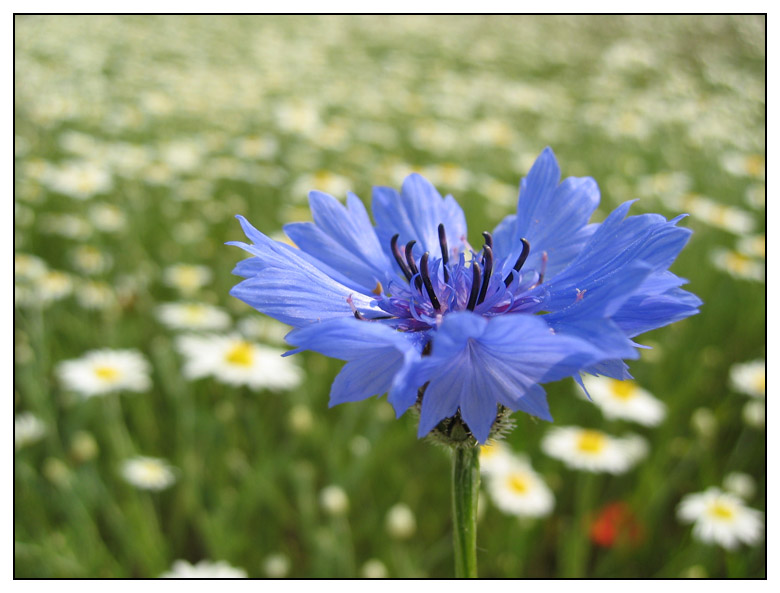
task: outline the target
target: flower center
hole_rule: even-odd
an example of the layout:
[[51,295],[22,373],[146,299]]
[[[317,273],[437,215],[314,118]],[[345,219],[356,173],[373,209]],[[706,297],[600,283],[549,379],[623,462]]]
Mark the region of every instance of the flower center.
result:
[[755,376],[753,383],[754,383],[754,387],[756,391],[762,394],[765,394],[766,388],[766,378],[764,374],[760,373]]
[[731,505],[726,504],[720,501],[716,501],[710,505],[708,511],[711,516],[717,519],[728,521],[733,519],[735,515],[734,511]]
[[203,320],[205,311],[201,305],[193,304],[189,304],[184,307],[184,311],[187,322],[191,323],[195,323],[199,322]]
[[[390,247],[391,253],[409,284],[413,284],[422,295],[424,289],[433,308],[437,313],[441,312],[441,304],[431,281],[429,266],[430,253],[426,251],[421,257],[418,265],[412,253],[416,240],[409,241],[403,250],[398,245],[399,233],[391,238]],[[493,270],[494,259],[493,252],[493,238],[489,232],[483,232],[484,242],[481,257],[478,262],[476,257],[471,257],[471,266],[472,280],[466,309],[471,311],[485,300]],[[438,227],[438,235],[442,257],[442,268],[444,283],[449,284],[452,273],[449,263],[449,249],[444,224],[440,223]],[[505,287],[509,287],[516,272],[519,273],[530,252],[530,245],[524,237],[521,241],[523,248],[513,267],[514,272],[510,272],[504,280]]]
[[245,341],[240,341],[229,350],[225,356],[225,361],[236,366],[248,367],[252,366],[253,360],[253,352],[252,345]]
[[141,468],[144,479],[148,481],[156,481],[160,479],[164,476],[164,471],[160,464],[152,461],[147,461],[142,464]]
[[596,454],[602,451],[606,445],[606,438],[601,432],[593,430],[584,430],[578,437],[576,446],[579,451],[590,454]]
[[633,381],[611,381],[611,388],[612,394],[617,398],[626,401],[632,399],[637,395],[638,389]]
[[119,376],[119,370],[114,367],[107,366],[103,365],[104,366],[99,366],[94,369],[94,372],[97,377],[103,381],[108,382],[112,382],[116,380]]
[[480,448],[480,457],[487,459],[488,458],[494,457],[498,455],[498,446],[494,445],[481,445]]
[[507,483],[509,487],[514,493],[519,494],[525,494],[530,490],[530,485],[527,479],[524,475],[520,474],[512,474],[507,478]]

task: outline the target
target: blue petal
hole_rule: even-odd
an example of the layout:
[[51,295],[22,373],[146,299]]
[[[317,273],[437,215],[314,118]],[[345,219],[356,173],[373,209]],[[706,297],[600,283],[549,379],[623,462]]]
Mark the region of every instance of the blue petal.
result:
[[532,248],[525,265],[530,269],[539,269],[542,263],[542,253],[547,252],[546,274],[550,278],[567,266],[576,256],[597,227],[587,223],[600,201],[600,192],[594,179],[587,177],[580,178],[570,177],[559,184],[560,170],[552,150],[548,147],[541,154],[521,184],[517,214],[507,218],[493,231],[496,258],[505,258],[501,272],[504,276],[508,274],[522,249],[521,239],[526,238]]
[[382,324],[358,320],[354,318],[333,319],[294,330],[285,337],[288,342],[298,346],[298,350],[312,350],[331,357],[348,361],[334,381],[331,390],[330,406],[363,399],[389,391],[393,385],[397,374],[406,366],[420,357],[415,345],[402,334]]
[[520,314],[487,318],[469,312],[458,312],[445,316],[439,329],[434,333],[431,354],[412,364],[405,378],[396,385],[429,383],[424,395],[419,432],[424,435],[441,420],[453,414],[458,408],[478,442],[485,443],[496,416],[498,402],[514,410],[522,410],[547,420],[551,420],[543,391],[535,384],[574,375],[584,368],[598,362],[599,353],[587,343],[576,338],[554,334],[540,317]]
[[691,230],[675,227],[677,220],[667,221],[661,216],[648,214],[624,218],[631,204],[627,202],[614,210],[599,227],[574,261],[558,275],[551,278],[544,285],[549,292],[550,299],[546,304],[550,311],[558,311],[574,303],[580,291],[593,289],[620,277],[619,272],[625,266],[634,266],[640,263],[653,272],[663,271],[672,262],[689,238]]
[[[382,311],[373,305],[374,298],[355,293],[348,287],[334,279],[303,256],[301,251],[271,240],[254,229],[244,219],[240,219],[248,235],[256,244],[250,245],[233,241],[229,244],[241,247],[258,258],[251,268],[256,273],[233,288],[229,293],[271,317],[296,328],[318,320],[352,315],[351,299],[353,306],[367,317],[383,315]],[[240,269],[247,272],[251,265],[245,264]]]
[[291,331],[285,337],[286,341],[302,350],[309,350],[342,360],[354,360],[373,348],[391,348],[403,353],[418,349],[415,342],[407,338],[413,334],[404,334],[378,322],[361,321],[349,316],[324,321]]
[[340,271],[347,277],[358,284],[366,292],[374,290],[378,283],[386,283],[388,274],[393,274],[393,268],[386,254],[387,248],[383,249],[378,240],[364,206],[358,197],[348,193],[346,209],[336,198],[324,193],[314,191],[309,194],[310,205],[314,220],[314,223],[296,223],[285,225],[284,231],[300,249],[332,268]]
[[465,217],[461,208],[451,196],[443,198],[431,183],[418,174],[412,174],[405,179],[400,195],[396,190],[385,187],[374,187],[372,197],[372,210],[376,223],[376,233],[381,245],[389,246],[391,239],[395,234],[399,234],[399,245],[404,245],[412,240],[417,241],[414,252],[416,257],[420,257],[425,251],[430,252],[432,258],[441,258],[441,253],[438,234],[438,224],[444,224],[451,259],[455,258],[459,252],[465,250],[467,231]]

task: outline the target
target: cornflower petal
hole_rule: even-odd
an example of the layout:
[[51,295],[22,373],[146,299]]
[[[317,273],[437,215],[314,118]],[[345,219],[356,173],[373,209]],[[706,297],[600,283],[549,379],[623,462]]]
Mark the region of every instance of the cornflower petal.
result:
[[384,249],[380,244],[364,206],[356,195],[348,193],[346,208],[335,198],[322,192],[312,191],[309,196],[310,207],[314,218],[314,223],[292,223],[284,226],[285,233],[300,249],[331,268],[336,269],[355,282],[368,292],[375,290],[377,283],[386,283],[389,275],[395,273]]
[[291,331],[284,339],[299,347],[287,354],[305,350],[312,350],[330,357],[348,361],[334,381],[331,391],[330,406],[383,394],[389,391],[400,368],[420,358],[418,345],[401,333],[378,322],[361,321],[354,318],[335,318]]
[[588,225],[588,220],[599,204],[600,192],[595,180],[589,177],[569,177],[559,184],[561,173],[553,151],[548,147],[542,152],[521,184],[516,214],[508,218],[497,227],[493,234],[497,257],[506,257],[506,263],[501,271],[503,275],[508,274],[521,249],[520,240],[525,237],[532,246],[527,265],[537,270],[540,265],[543,252],[548,254],[547,274],[552,277],[572,261],[595,229],[595,225]]
[[[475,313],[459,312],[445,317],[437,332],[431,354],[411,364],[396,385],[398,392],[409,392],[411,387],[419,387],[428,382],[423,401],[419,431],[420,436],[426,434],[441,420],[453,414],[459,408],[464,419],[477,440],[482,443],[486,441],[497,412],[497,405],[501,404],[513,410],[523,410],[546,420],[552,420],[542,390],[535,383],[556,380],[572,375],[597,360],[598,352],[586,342],[578,339],[554,334],[538,316],[522,315],[499,316],[488,319]],[[391,392],[390,402],[401,400],[396,393]]]
[[376,233],[381,245],[388,245],[394,235],[399,234],[399,245],[404,245],[413,240],[417,242],[414,248],[415,257],[419,259],[426,250],[435,258],[442,258],[438,230],[439,223],[444,225],[451,259],[466,248],[467,227],[464,213],[452,196],[442,197],[432,184],[418,174],[411,174],[404,180],[400,195],[395,189],[384,187],[375,187],[372,194],[372,209],[376,224]]

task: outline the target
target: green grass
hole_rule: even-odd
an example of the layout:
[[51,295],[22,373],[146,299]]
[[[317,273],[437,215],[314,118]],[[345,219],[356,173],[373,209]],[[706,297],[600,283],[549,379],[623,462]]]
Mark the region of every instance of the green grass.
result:
[[[48,427],[44,439],[16,450],[14,473],[15,576],[20,577],[156,577],[177,560],[223,560],[263,577],[263,560],[276,552],[288,556],[293,577],[352,577],[373,557],[384,563],[390,576],[447,577],[453,575],[448,456],[416,436],[416,417],[395,418],[384,398],[328,408],[329,386],[340,364],[308,352],[297,357],[307,374],[301,387],[284,394],[184,379],[172,332],[155,319],[155,306],[183,298],[161,281],[163,269],[178,262],[206,265],[214,279],[191,298],[221,306],[237,321],[254,313],[227,294],[237,279],[229,273],[243,253],[222,243],[243,238],[233,214],[242,213],[262,231],[274,235],[284,223],[307,217],[306,194],[319,171],[318,188],[345,197],[332,176],[337,175],[368,204],[372,185],[395,185],[411,170],[421,170],[465,208],[472,244],[514,209],[517,184],[543,146],[553,146],[565,175],[591,175],[603,190],[598,220],[621,202],[641,196],[633,211],[677,215],[660,189],[642,189],[670,171],[684,174],[688,187],[669,192],[676,199],[690,192],[749,213],[758,234],[766,227],[764,207],[746,196],[764,193],[764,24],[763,17],[220,17],[22,16],[15,22],[15,251],[41,257],[50,268],[67,272],[79,288],[88,277],[74,265],[71,251],[82,243],[111,256],[112,268],[96,276],[117,293],[116,305],[87,311],[72,295],[42,307],[16,302],[14,411],[35,413]],[[521,521],[487,505],[477,530],[481,577],[554,577],[574,570],[591,577],[678,577],[695,567],[711,577],[765,577],[765,542],[731,552],[699,542],[674,514],[683,495],[719,485],[730,471],[747,472],[757,483],[750,507],[766,510],[766,434],[741,420],[747,398],[729,387],[730,365],[765,357],[765,285],[730,275],[712,264],[712,250],[734,249],[740,236],[708,223],[704,212],[691,212],[692,241],[672,268],[704,302],[700,315],[641,337],[656,347],[630,366],[639,383],[668,405],[667,419],[655,429],[608,421],[566,381],[546,386],[555,423],[642,434],[650,444],[649,457],[623,476],[596,475],[589,478],[590,507],[583,502],[584,477],[541,453],[539,442],[550,426],[519,414],[508,442],[516,452],[526,454],[556,494],[556,510],[547,518]],[[138,348],[151,363],[153,387],[147,392],[84,399],[63,389],[55,373],[57,363],[102,348]],[[619,500],[630,503],[645,534],[637,547],[590,547],[584,521],[605,503]],[[112,188],[82,201],[55,190],[40,165],[59,167],[70,159],[93,162],[112,174]],[[138,454],[162,457],[178,469],[176,484],[160,493],[142,492],[121,479],[120,462]],[[75,239],[51,232],[47,219],[64,213],[86,219],[95,202],[117,205],[127,222],[118,233],[101,232],[88,222],[89,237]],[[413,538],[398,542],[384,532],[385,513],[400,500],[414,511],[418,528]],[[346,517],[329,517],[318,504],[319,491],[331,483],[343,487],[351,504]],[[711,410],[718,422],[715,434],[705,439],[692,428],[691,416],[699,407]],[[287,418],[295,405],[306,405],[315,419],[310,431],[295,431]],[[237,150],[238,139],[259,135],[277,146],[266,154]],[[87,459],[73,449],[73,439],[86,431],[99,449]],[[77,153],[62,139],[75,130],[94,145]],[[136,162],[115,157],[127,145],[149,153]],[[194,154],[190,164],[168,150],[176,142]],[[731,158],[760,165],[736,172],[725,164]],[[453,166],[450,176],[430,167]]]

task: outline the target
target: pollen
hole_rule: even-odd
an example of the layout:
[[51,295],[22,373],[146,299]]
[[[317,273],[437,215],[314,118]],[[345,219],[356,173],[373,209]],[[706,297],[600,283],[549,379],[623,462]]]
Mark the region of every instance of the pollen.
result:
[[99,366],[94,369],[95,375],[100,379],[107,382],[111,382],[116,380],[120,376],[119,370],[114,367],[108,366]]
[[584,430],[579,436],[577,440],[577,448],[582,452],[596,454],[601,452],[606,445],[606,438],[601,432],[593,430]]
[[510,475],[507,479],[508,487],[514,492],[518,494],[524,494],[528,492],[530,488],[529,482],[526,476],[519,474],[515,473]]
[[708,513],[714,518],[727,521],[732,520],[735,516],[734,510],[731,506],[719,501],[715,501],[708,509]]
[[249,343],[244,341],[240,341],[228,351],[225,357],[226,361],[231,364],[246,367],[250,367],[253,363],[253,352],[252,345]]
[[378,281],[375,287],[372,292],[374,294],[378,296],[382,294],[383,290],[382,284]]
[[635,397],[638,391],[636,384],[632,381],[612,381],[611,390],[615,397],[621,400],[627,401]]

